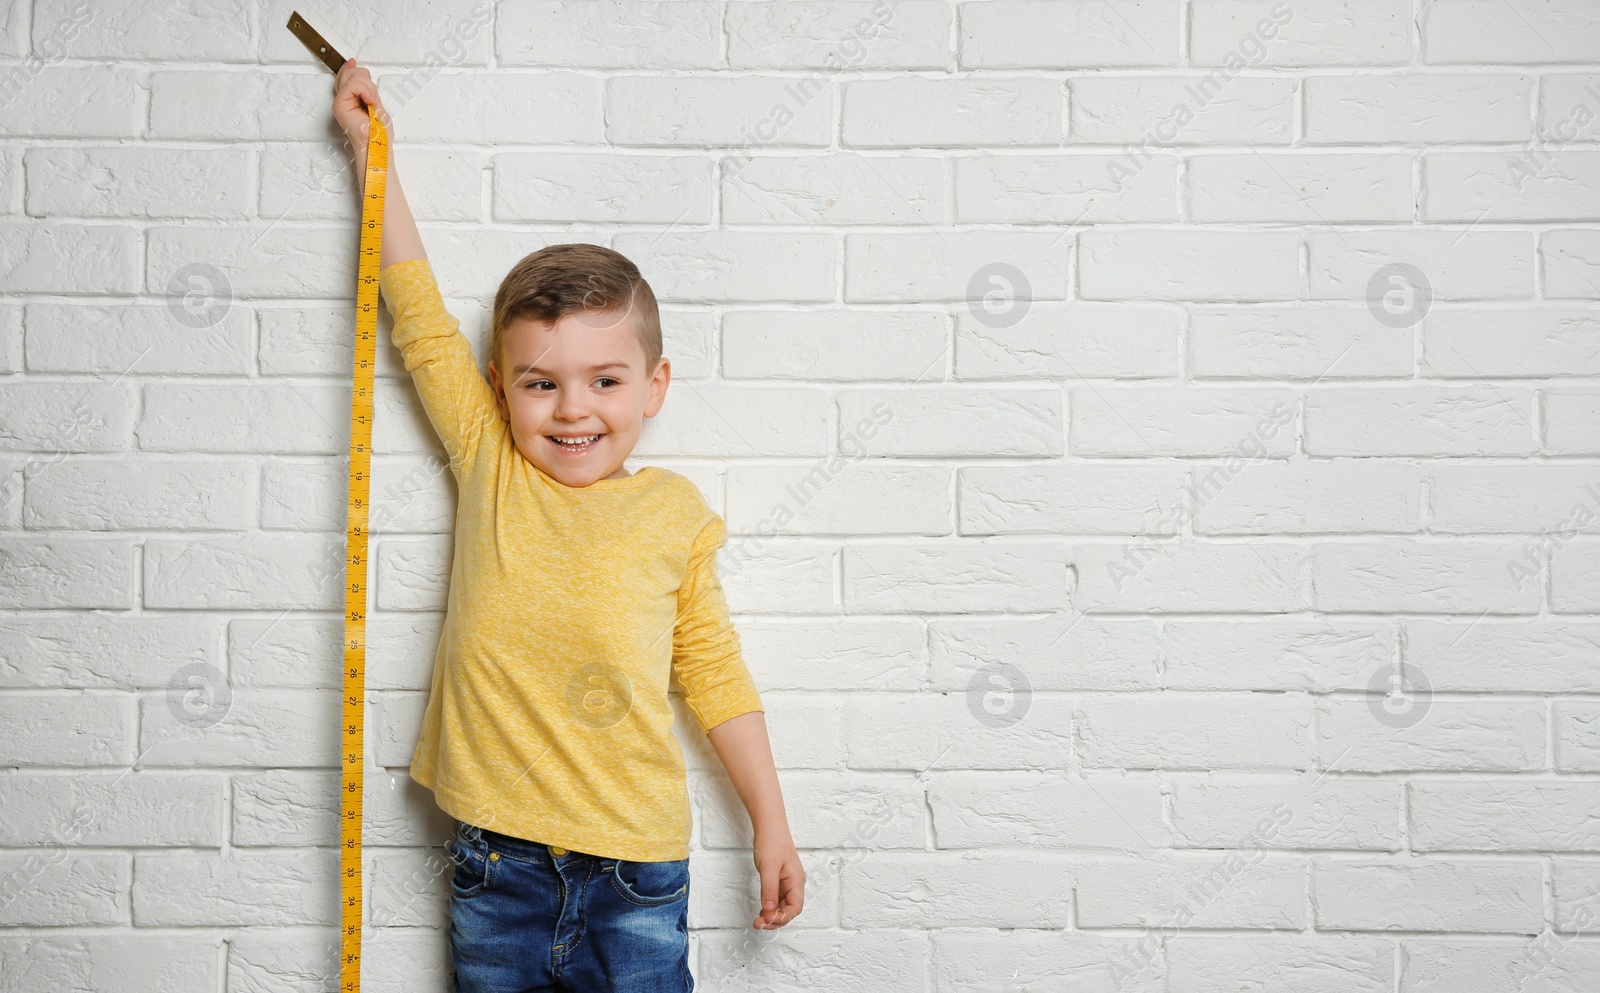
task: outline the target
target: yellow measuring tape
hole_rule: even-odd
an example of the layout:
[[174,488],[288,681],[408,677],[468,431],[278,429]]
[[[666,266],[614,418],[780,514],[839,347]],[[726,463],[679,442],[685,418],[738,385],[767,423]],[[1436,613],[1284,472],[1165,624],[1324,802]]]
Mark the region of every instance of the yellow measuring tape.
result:
[[[381,248],[389,141],[376,107],[369,105],[369,134],[364,179],[359,247],[349,444],[347,538],[343,620],[343,695],[340,741],[341,769],[340,840],[340,991],[356,993],[360,990],[363,913],[362,838],[364,774],[364,724],[371,448]],[[336,75],[346,60],[294,11],[287,26]]]
[[340,989],[346,993],[359,992],[363,912],[362,843],[364,770],[364,690],[366,650],[371,447],[382,228],[384,215],[388,150],[388,138],[375,106],[368,106],[370,126],[362,201],[350,423],[347,516],[347,542],[343,652],[342,769],[340,833],[341,951]]

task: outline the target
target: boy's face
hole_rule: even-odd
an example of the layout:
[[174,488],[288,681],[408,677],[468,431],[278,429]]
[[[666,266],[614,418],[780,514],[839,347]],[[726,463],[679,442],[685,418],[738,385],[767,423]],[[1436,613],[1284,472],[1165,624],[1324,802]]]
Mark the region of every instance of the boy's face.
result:
[[566,486],[583,487],[601,479],[626,477],[623,463],[638,443],[644,418],[657,415],[670,379],[669,361],[663,356],[654,370],[645,370],[645,355],[636,330],[636,316],[627,310],[605,311],[585,310],[564,315],[553,324],[523,318],[506,327],[500,354],[489,366],[489,379],[520,454]]

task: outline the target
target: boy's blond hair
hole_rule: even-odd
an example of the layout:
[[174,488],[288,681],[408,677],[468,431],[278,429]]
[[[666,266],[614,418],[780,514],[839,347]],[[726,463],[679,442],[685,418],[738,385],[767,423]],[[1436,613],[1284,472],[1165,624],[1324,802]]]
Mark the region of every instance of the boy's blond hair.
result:
[[646,360],[646,376],[653,372],[664,351],[658,306],[653,290],[632,261],[610,248],[586,243],[566,243],[547,246],[524,257],[506,274],[495,296],[489,356],[498,363],[507,328],[518,318],[530,318],[551,324],[566,314],[585,310],[618,311],[619,317],[632,313]]

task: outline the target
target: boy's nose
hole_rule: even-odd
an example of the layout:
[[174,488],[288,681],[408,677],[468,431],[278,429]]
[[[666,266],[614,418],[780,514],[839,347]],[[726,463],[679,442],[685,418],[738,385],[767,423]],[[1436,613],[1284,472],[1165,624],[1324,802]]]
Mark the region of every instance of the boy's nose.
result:
[[559,396],[555,413],[558,418],[565,420],[582,420],[587,414],[587,405],[581,394],[563,390]]

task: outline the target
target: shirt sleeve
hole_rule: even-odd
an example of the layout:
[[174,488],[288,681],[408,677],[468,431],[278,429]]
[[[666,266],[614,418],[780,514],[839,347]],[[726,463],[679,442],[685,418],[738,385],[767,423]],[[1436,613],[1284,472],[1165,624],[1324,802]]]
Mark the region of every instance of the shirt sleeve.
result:
[[714,515],[693,543],[679,598],[673,645],[673,666],[685,691],[685,700],[705,732],[735,716],[764,709],[760,696],[743,659],[739,637],[730,619],[724,593],[717,574],[716,553],[727,541],[726,527],[720,516]]
[[489,451],[505,428],[490,386],[480,372],[466,337],[459,332],[459,321],[446,310],[428,259],[414,259],[393,263],[380,271],[380,290],[394,318],[392,337],[402,356],[427,414],[450,459],[452,471],[458,476],[475,460],[487,435],[492,441]]

